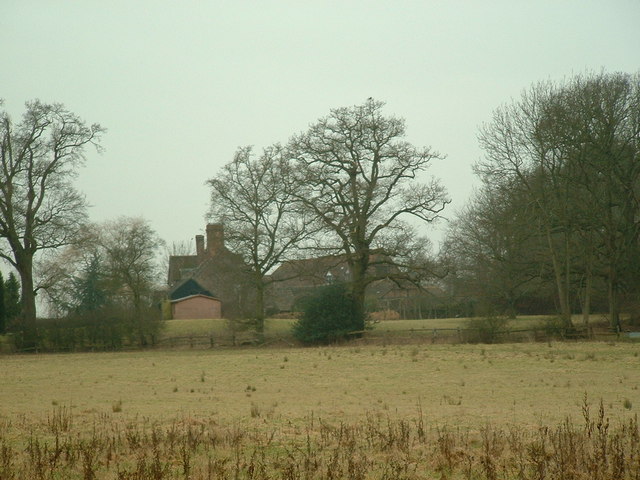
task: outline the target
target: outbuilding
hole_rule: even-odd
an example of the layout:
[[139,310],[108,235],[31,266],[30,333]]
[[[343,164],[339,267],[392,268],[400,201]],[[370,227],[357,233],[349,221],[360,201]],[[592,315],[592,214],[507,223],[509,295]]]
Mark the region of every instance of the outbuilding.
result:
[[190,278],[175,287],[169,294],[169,299],[171,306],[171,319],[199,319],[222,318],[222,301],[208,290],[202,287],[198,282]]
[[173,319],[213,319],[222,318],[222,304],[220,300],[214,297],[202,294],[197,294],[171,300],[171,313]]

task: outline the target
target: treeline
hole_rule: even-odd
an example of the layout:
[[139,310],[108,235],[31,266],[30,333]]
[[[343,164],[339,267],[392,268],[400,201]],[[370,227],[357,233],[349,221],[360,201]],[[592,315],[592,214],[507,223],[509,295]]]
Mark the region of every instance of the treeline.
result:
[[540,82],[524,92],[520,98],[497,109],[491,120],[480,128],[479,140],[486,156],[474,166],[482,184],[469,203],[457,213],[448,230],[442,260],[449,271],[448,283],[457,296],[474,299],[479,313],[516,314],[534,310],[557,311],[566,327],[571,327],[571,313],[583,312],[585,323],[594,309],[608,312],[611,327],[620,328],[621,311],[638,315],[640,283],[640,75],[600,73],[574,77],[562,83]]
[[[366,328],[368,288],[382,280],[414,293],[412,301],[398,300],[404,315],[443,312],[452,316],[487,316],[558,312],[565,329],[572,329],[572,314],[582,311],[586,323],[591,312],[606,310],[612,327],[619,329],[622,311],[637,317],[640,286],[640,75],[599,73],[576,76],[560,83],[542,82],[531,86],[521,97],[497,109],[478,134],[485,156],[474,166],[481,183],[472,200],[452,218],[440,256],[432,254],[430,240],[421,236],[420,227],[440,219],[451,200],[439,180],[426,174],[431,163],[445,158],[437,151],[407,143],[405,120],[384,114],[384,103],[371,98],[360,105],[334,109],[284,144],[274,144],[254,153],[251,147],[240,147],[232,159],[207,182],[211,190],[210,220],[224,224],[227,245],[244,259],[256,301],[251,320],[258,339],[263,338],[268,292],[278,289],[277,282],[291,280],[270,275],[279,264],[311,256],[334,256],[346,265],[341,273],[354,318],[346,322],[358,331]],[[109,331],[98,344],[115,346],[114,334],[143,346],[153,343],[160,319],[153,287],[159,276],[153,260],[161,241],[143,220],[125,218],[97,225],[87,223],[85,199],[69,181],[84,158],[83,146],[98,146],[103,129],[98,125],[89,126],[59,104],[28,103],[23,121],[16,126],[5,112],[0,115],[1,158],[0,181],[0,254],[21,276],[20,342],[24,348],[34,348],[57,333],[41,337],[36,324],[36,292],[45,292],[57,316],[78,324],[74,342],[95,343],[97,332]],[[432,301],[419,293],[436,284],[442,293]],[[81,325],[83,321],[105,323],[103,331],[94,324]],[[330,284],[334,272],[327,271],[325,281]]]
[[57,351],[94,349],[103,350],[119,349],[126,345],[143,346],[155,344],[161,323],[160,300],[156,293],[156,280],[158,273],[157,254],[162,242],[144,219],[122,217],[117,220],[84,225],[75,243],[59,251],[57,255],[44,260],[41,265],[40,286],[54,317],[49,319],[37,319],[35,344],[27,344],[20,324],[14,324],[9,330],[16,348],[20,350],[38,350]]

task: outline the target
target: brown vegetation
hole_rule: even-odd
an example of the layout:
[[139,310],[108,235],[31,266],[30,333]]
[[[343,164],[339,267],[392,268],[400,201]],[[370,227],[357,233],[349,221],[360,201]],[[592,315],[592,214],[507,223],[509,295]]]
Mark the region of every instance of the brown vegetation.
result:
[[[45,422],[22,417],[15,423],[5,420],[0,431],[0,479],[101,478],[134,479],[367,479],[553,479],[630,479],[640,477],[640,433],[636,418],[611,426],[602,404],[593,419],[586,397],[582,409],[584,423],[577,427],[568,419],[556,426],[541,425],[535,430],[505,429],[489,424],[478,430],[470,430],[427,427],[421,410],[410,420],[372,414],[355,423],[329,422],[310,416],[302,426],[279,425],[267,419],[249,429],[239,424],[223,425],[213,418],[198,420],[183,415],[166,427],[146,420],[139,424],[123,422],[114,415],[98,415],[89,433],[76,427],[71,408],[55,406]],[[10,437],[16,429],[30,432],[28,436],[18,439]],[[253,419],[265,414],[255,405],[250,412]]]

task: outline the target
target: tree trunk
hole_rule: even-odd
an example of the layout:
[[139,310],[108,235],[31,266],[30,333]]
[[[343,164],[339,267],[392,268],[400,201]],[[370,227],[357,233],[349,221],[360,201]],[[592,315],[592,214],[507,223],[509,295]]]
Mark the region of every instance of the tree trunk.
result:
[[615,267],[611,266],[608,278],[608,293],[609,307],[610,323],[610,327],[619,333],[621,329],[620,320],[618,300],[618,292],[617,283],[614,272],[611,270]]
[[592,290],[593,272],[593,260],[594,262],[593,253],[592,238],[589,237],[585,254],[585,269],[584,292],[582,307],[583,324],[588,330],[590,319]]
[[590,318],[591,289],[592,277],[590,270],[586,275],[585,281],[585,285],[583,305],[583,312],[582,310],[583,318],[583,323],[585,327],[588,327]]
[[589,326],[590,315],[591,293],[592,278],[591,265],[591,259],[589,256],[585,276],[584,296],[582,309],[583,321],[584,326],[587,327]]
[[352,282],[351,291],[353,297],[354,305],[354,313],[358,321],[358,330],[364,330],[365,326],[366,309],[365,308],[365,289],[364,285],[362,281]]
[[[568,299],[568,292],[565,287],[565,281],[564,283],[562,268],[557,257],[557,250],[554,248],[552,236],[550,230],[546,227],[546,234],[552,262],[558,297],[561,319],[565,328],[572,328],[573,326],[571,319],[571,312]],[[563,273],[568,277],[568,271]]]
[[366,289],[365,276],[368,263],[368,258],[363,257],[355,259],[351,266],[352,272],[351,293],[353,297],[354,305],[354,313],[357,317],[359,330],[364,330],[365,326],[366,309],[365,308],[365,293]]
[[264,332],[265,326],[264,300],[265,294],[265,286],[262,278],[256,278],[256,299],[255,322],[255,330],[258,342],[261,344],[265,342],[265,336]]
[[[142,309],[142,299],[141,294],[137,290],[132,288],[135,291],[133,292],[134,312],[135,318],[134,320],[137,327],[138,332],[139,344],[142,347],[147,346],[148,342],[145,334],[145,330],[144,319]],[[132,287],[133,284],[129,285]]]
[[21,282],[21,313],[20,320],[23,338],[22,339],[24,349],[35,349],[37,345],[36,308],[36,303],[33,278],[33,258],[29,255],[23,255],[18,259],[18,270]]

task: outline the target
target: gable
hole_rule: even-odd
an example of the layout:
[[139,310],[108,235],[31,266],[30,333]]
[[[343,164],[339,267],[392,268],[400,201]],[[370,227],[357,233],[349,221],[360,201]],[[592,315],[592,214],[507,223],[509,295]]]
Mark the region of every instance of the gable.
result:
[[177,285],[169,294],[169,299],[172,301],[180,299],[197,295],[203,295],[208,297],[215,298],[215,297],[211,292],[200,285],[197,281],[192,278],[190,278]]
[[169,262],[168,277],[167,281],[169,286],[175,285],[191,271],[198,267],[198,256],[188,256],[169,256]]

